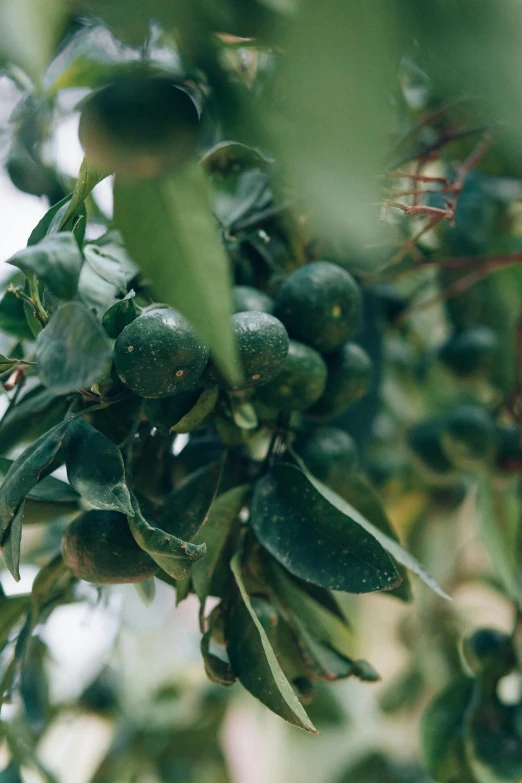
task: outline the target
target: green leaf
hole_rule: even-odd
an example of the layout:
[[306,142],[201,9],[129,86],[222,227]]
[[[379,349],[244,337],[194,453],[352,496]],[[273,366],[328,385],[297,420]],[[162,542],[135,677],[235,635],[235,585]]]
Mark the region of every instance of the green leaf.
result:
[[133,512],[133,516],[128,516],[129,525],[133,536],[140,547],[149,554],[154,561],[171,577],[175,579],[183,579],[188,575],[193,564],[205,555],[206,548],[204,544],[198,545],[184,541],[149,522],[145,519],[135,498],[131,495]]
[[107,172],[102,172],[95,166],[84,156],[79,172],[75,188],[68,206],[60,220],[59,230],[63,230],[65,227],[69,218],[82,206],[85,200],[97,184],[107,176]]
[[389,557],[376,539],[359,525],[326,500],[299,469],[289,464],[279,463],[256,483],[250,511],[251,524],[261,544],[291,573],[308,582],[332,589],[360,593],[393,588],[397,583],[399,576]]
[[27,242],[28,247],[35,245],[46,237],[55,217],[59,213],[63,215],[71,199],[71,195],[67,195],[48,210],[38,223],[31,233]]
[[235,675],[230,664],[211,652],[210,653],[211,631],[210,629],[203,634],[200,645],[201,653],[203,658],[205,671],[209,679],[213,682],[220,685],[227,686],[233,685],[236,680]]
[[2,551],[6,567],[13,576],[16,582],[20,581],[20,574],[19,570],[20,558],[20,550],[22,534],[25,501],[22,501],[13,519],[2,540]]
[[72,196],[68,195],[51,207],[45,214],[30,234],[27,245],[32,246],[38,243],[48,235],[52,235],[60,231],[72,231],[79,246],[83,243],[86,227],[86,212],[85,205],[80,205],[68,218],[63,224],[63,218],[68,209]]
[[[387,516],[381,501],[377,493],[370,484],[364,475],[359,473],[353,473],[344,481],[342,497],[383,533],[400,544],[399,539],[392,525]],[[395,562],[395,566],[402,579],[401,584],[388,594],[409,602],[412,598],[411,586],[408,574],[405,568],[402,564]]]
[[0,598],[0,650],[4,649],[8,641],[10,633],[17,623],[20,621],[27,611],[30,605],[30,598],[26,595],[16,595],[8,597],[2,595]]
[[200,529],[194,539],[194,543],[204,543],[206,547],[206,555],[194,565],[191,574],[193,587],[202,604],[208,595],[215,570],[219,563],[225,545],[234,521],[236,520],[251,487],[243,485],[231,489],[224,493],[215,500],[210,509],[206,522]]
[[399,543],[381,530],[346,500],[314,477],[308,470],[302,461],[293,450],[290,450],[292,455],[310,482],[325,499],[350,519],[357,523],[375,538],[382,546],[396,561],[415,573],[421,578],[423,582],[439,595],[448,600],[452,600],[440,587],[434,579],[412,555],[402,548]]
[[249,430],[256,429],[258,425],[258,420],[256,412],[252,404],[245,401],[240,401],[232,395],[229,396],[233,420],[237,427],[244,430]]
[[0,373],[3,373],[21,363],[24,364],[24,362],[19,359],[15,359],[9,358],[1,354],[0,355]]
[[238,375],[235,347],[229,319],[232,312],[229,263],[220,241],[214,219],[210,210],[208,189],[203,168],[192,165],[181,171],[157,180],[134,182],[117,179],[115,187],[115,222],[122,232],[128,250],[150,282],[159,299],[183,313],[209,345],[217,362],[227,377],[237,379]]
[[15,62],[28,72],[37,85],[41,82],[45,70],[51,60],[66,18],[67,4],[61,0],[5,0],[0,5],[0,55]]
[[[127,293],[127,284],[129,277],[129,272],[128,267],[130,260],[126,256],[125,251],[117,246],[113,248],[110,244],[102,245],[101,247],[96,244],[87,244],[84,248],[85,261],[96,273],[99,277],[114,286],[120,295]],[[135,275],[131,273],[131,277]],[[136,274],[138,270],[136,267]]]
[[42,283],[44,283],[55,296],[63,300],[71,300],[77,292],[78,283],[82,262],[82,256],[75,238],[73,232],[63,232],[47,236],[37,244],[29,246],[19,252],[9,259],[8,263],[20,269],[29,279],[34,273]]
[[232,141],[225,141],[217,144],[208,151],[204,156],[201,161],[211,176],[218,178],[237,175],[238,171],[256,168],[263,168],[272,165],[273,160],[268,158],[259,150],[241,143]]
[[467,768],[464,745],[464,719],[472,696],[474,684],[471,679],[463,678],[452,683],[434,697],[424,712],[421,727],[421,740],[423,759],[429,774],[440,783],[452,783],[456,781],[464,783],[472,783],[473,779]]
[[183,416],[178,422],[171,427],[170,433],[189,433],[198,428],[212,411],[216,405],[219,395],[219,391],[218,387],[212,387],[203,391],[195,404],[188,413]]
[[43,435],[21,454],[11,465],[0,488],[0,524],[2,532],[2,547],[6,541],[11,525],[15,523],[15,534],[10,540],[9,545],[10,549],[9,558],[11,563],[16,562],[17,541],[19,550],[18,527],[23,522],[23,501],[33,487],[44,477],[63,464],[64,456],[64,444],[68,433],[69,421],[65,421]]
[[48,390],[40,386],[37,386],[24,395],[17,404],[8,410],[1,421],[0,430],[0,450],[4,452],[16,444],[36,438],[58,423],[63,417],[67,408],[67,402],[65,398],[57,398]]
[[471,765],[478,781],[490,783],[505,781],[519,782],[522,776],[522,738],[520,728],[520,704],[515,706],[502,704],[495,691],[496,680],[492,689],[485,687],[483,682],[478,682],[475,688],[475,692],[465,716],[466,730],[466,747]]
[[237,586],[236,594],[225,618],[225,631],[227,642],[227,650],[233,671],[245,688],[271,710],[288,722],[311,733],[318,733],[310,721],[303,707],[281,668],[264,629],[254,610],[242,579],[240,559],[237,553],[231,561],[231,567]]
[[118,511],[127,515],[133,515],[131,499],[126,482],[124,465],[121,453],[117,446],[104,435],[79,417],[73,421],[70,426],[65,459],[68,477],[72,487],[84,498],[100,509]]
[[156,595],[156,585],[153,576],[143,581],[134,584],[136,591],[142,600],[145,605],[148,606],[153,602]]
[[126,326],[130,324],[139,315],[134,302],[135,293],[132,289],[124,298],[109,308],[104,314],[102,318],[102,324],[109,337],[116,339]]
[[20,299],[9,289],[4,295],[0,301],[0,330],[21,340],[33,340],[33,334],[28,324],[24,307],[24,302]]
[[101,326],[94,316],[84,306],[77,302],[70,302],[59,307],[36,340],[36,357],[40,372],[41,382],[56,394],[66,394],[79,388],[91,386],[94,382],[101,379],[108,371],[112,352],[110,343]]
[[508,482],[492,479],[482,476],[478,486],[477,495],[477,509],[478,527],[481,539],[497,574],[508,594],[522,607],[522,591],[519,549],[520,523],[520,505],[518,493],[518,478],[512,479]]
[[192,540],[208,517],[209,510],[215,495],[222,470],[222,463],[219,461],[199,469],[193,473],[174,491],[168,495],[160,511],[159,520],[163,529],[185,540]]

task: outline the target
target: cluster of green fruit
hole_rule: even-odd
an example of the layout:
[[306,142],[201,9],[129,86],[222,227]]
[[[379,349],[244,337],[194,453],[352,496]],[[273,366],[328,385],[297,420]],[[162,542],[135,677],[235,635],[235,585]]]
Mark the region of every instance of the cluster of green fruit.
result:
[[[359,331],[362,312],[362,297],[356,281],[345,269],[326,261],[315,261],[297,268],[284,279],[275,298],[251,286],[233,287],[234,314],[231,320],[242,380],[232,383],[209,358],[209,348],[201,341],[190,323],[177,311],[162,306],[148,309],[125,326],[116,339],[114,349],[114,370],[119,380],[135,395],[145,399],[145,413],[150,425],[167,434],[176,434],[176,424],[203,399],[210,404],[201,405],[202,413],[184,431],[218,432],[225,441],[231,434],[221,426],[228,404],[248,402],[254,412],[257,428],[282,416],[298,431],[295,448],[313,474],[338,491],[357,465],[357,447],[349,434],[335,427],[324,426],[324,421],[345,411],[367,391],[372,375],[372,359],[351,338]],[[78,577],[100,583],[147,579],[155,571],[155,564],[134,542],[124,517],[115,512],[91,511],[73,521],[64,538],[65,561]]]

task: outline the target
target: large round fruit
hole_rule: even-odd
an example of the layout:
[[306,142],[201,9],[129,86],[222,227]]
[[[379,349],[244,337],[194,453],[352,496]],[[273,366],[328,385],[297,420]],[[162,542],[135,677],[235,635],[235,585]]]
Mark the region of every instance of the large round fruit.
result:
[[320,398],[325,388],[327,377],[327,368],[325,362],[319,353],[308,346],[290,339],[287,359],[282,369],[275,378],[259,390],[258,395],[261,400],[269,406],[284,411],[305,410]]
[[169,169],[181,167],[189,161],[197,149],[199,117],[198,110],[191,96],[169,78],[148,75],[128,74],[92,94],[84,103],[80,119],[79,134],[81,144],[92,162],[102,169],[127,176],[141,178],[157,176]]
[[317,428],[311,435],[299,437],[294,446],[295,450],[315,477],[341,494],[348,477],[358,466],[358,452],[354,439],[346,432],[338,428],[324,426]]
[[363,349],[355,343],[347,342],[337,351],[326,356],[328,377],[324,393],[315,405],[309,410],[312,414],[331,416],[342,413],[365,394],[369,387],[372,377],[373,367],[371,359]]
[[447,417],[442,436],[442,445],[446,454],[457,465],[462,462],[487,460],[492,455],[496,441],[495,425],[491,416],[487,410],[478,406],[463,405],[454,409]]
[[291,273],[284,281],[277,296],[275,306],[275,314],[287,328],[290,337],[305,343],[322,352],[330,352],[335,350],[356,333],[360,324],[362,309],[362,300],[359,288],[353,277],[345,270],[334,264],[324,261],[317,261],[305,265]]
[[274,306],[273,300],[269,296],[258,289],[250,286],[243,285],[233,286],[233,304],[235,313],[250,311],[259,311],[268,313],[272,313]]
[[486,325],[477,324],[464,330],[455,333],[449,339],[439,350],[439,359],[457,375],[462,376],[473,375],[487,375],[491,370],[499,349],[498,339],[494,331]]
[[208,347],[199,339],[190,323],[177,311],[165,308],[150,311],[136,319],[123,330],[116,341],[114,351],[114,363],[117,374],[123,383],[139,395],[146,398],[161,398],[194,388],[206,365],[209,354]]
[[114,511],[93,510],[82,514],[69,525],[65,532],[62,544],[63,559],[66,566],[71,569],[76,577],[95,584],[113,584],[139,582],[151,577],[158,569],[156,564],[145,551],[140,548],[133,538],[125,515]]
[[208,366],[207,377],[227,390],[237,390],[261,385],[270,381],[282,370],[287,357],[289,346],[289,339],[285,328],[281,322],[273,316],[263,312],[251,311],[238,313],[232,316],[231,321],[233,334],[236,341],[242,378],[241,382],[231,385],[212,364]]

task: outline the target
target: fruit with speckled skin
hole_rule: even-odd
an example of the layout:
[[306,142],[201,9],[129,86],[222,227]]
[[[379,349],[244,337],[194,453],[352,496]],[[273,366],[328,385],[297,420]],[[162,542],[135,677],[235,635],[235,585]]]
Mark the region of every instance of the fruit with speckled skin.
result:
[[208,380],[219,383],[220,387],[230,390],[238,390],[262,385],[270,381],[282,370],[287,357],[289,346],[289,339],[285,328],[281,322],[273,316],[263,312],[252,311],[233,314],[231,320],[232,331],[236,342],[242,378],[241,382],[233,386],[222,376],[214,365],[210,362],[206,375]]
[[274,313],[286,327],[290,337],[306,344],[321,352],[330,352],[340,348],[344,342],[354,336],[359,327],[362,313],[362,298],[358,285],[352,276],[344,269],[327,261],[317,261],[305,265],[292,272],[283,282],[276,299]]
[[260,388],[258,396],[266,405],[284,411],[305,410],[320,398],[325,388],[327,377],[327,368],[324,360],[319,353],[305,344],[290,339],[287,360],[281,372],[271,381]]
[[79,132],[80,141],[90,160],[104,170],[127,176],[142,178],[154,177],[170,169],[180,168],[192,158],[197,148],[199,119],[197,107],[189,94],[168,78],[148,75],[128,74],[95,92],[85,101],[80,119]]
[[269,296],[258,289],[250,286],[234,286],[232,290],[233,296],[233,304],[235,313],[250,311],[259,311],[269,313],[273,313],[274,304],[273,300]]
[[323,416],[332,416],[342,413],[363,396],[368,390],[373,375],[373,364],[367,353],[358,345],[352,342],[347,342],[337,351],[325,356],[328,370],[328,378],[324,393],[315,405],[310,409],[311,413]]
[[82,514],[69,525],[65,532],[62,544],[62,552],[65,565],[70,568],[76,577],[95,584],[122,584],[142,581],[152,576],[158,569],[156,564],[145,551],[138,546],[133,537],[125,515],[114,511],[93,510]]
[[358,451],[354,439],[346,432],[338,428],[325,426],[318,428],[310,434],[299,437],[294,446],[296,452],[301,457],[312,474],[322,482],[341,494],[344,486],[350,475],[358,467]]
[[194,388],[203,372],[209,356],[208,347],[199,339],[190,323],[177,311],[165,308],[150,311],[142,315],[126,327],[116,340],[114,351],[114,366],[121,381],[133,391],[145,398],[161,398]]

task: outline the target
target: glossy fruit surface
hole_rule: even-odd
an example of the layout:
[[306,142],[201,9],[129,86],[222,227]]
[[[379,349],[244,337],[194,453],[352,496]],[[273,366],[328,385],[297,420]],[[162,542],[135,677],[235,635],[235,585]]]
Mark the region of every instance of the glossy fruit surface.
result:
[[308,346],[290,339],[288,355],[283,368],[274,379],[260,389],[258,395],[261,400],[269,406],[283,411],[300,410],[305,410],[320,398],[325,388],[327,377],[327,368],[324,360],[318,352]]
[[461,460],[485,460],[492,454],[496,439],[493,419],[487,410],[479,406],[465,405],[458,407],[448,414],[445,422],[442,442],[445,451],[449,457],[457,462]]
[[330,416],[342,413],[363,396],[367,392],[371,382],[373,371],[373,364],[365,350],[355,343],[347,342],[336,352],[329,354],[325,357],[328,371],[328,377],[324,393],[310,411],[314,414]]
[[260,290],[250,286],[237,285],[232,288],[234,312],[236,313],[248,311],[261,311],[272,314],[274,305],[273,299]]
[[62,550],[65,565],[71,569],[76,577],[95,584],[119,584],[143,581],[153,575],[158,569],[156,564],[145,551],[140,548],[133,538],[125,515],[114,511],[91,510],[77,517],[66,529],[62,544]]
[[435,473],[440,474],[445,474],[451,472],[453,468],[452,464],[446,455],[442,447],[441,443],[443,428],[443,421],[438,417],[433,417],[418,423],[411,428],[408,435],[408,442],[410,447],[418,459],[428,468]]
[[340,348],[345,341],[354,336],[360,325],[362,309],[362,300],[359,288],[355,280],[347,271],[336,265],[326,261],[317,261],[305,265],[292,272],[284,281],[277,295],[274,314],[283,322],[292,338],[301,341],[322,352],[330,352]]
[[181,167],[189,161],[195,152],[198,141],[197,136],[199,121],[198,110],[191,96],[168,78],[141,74],[128,74],[95,92],[85,101],[80,119],[79,134],[81,144],[92,161],[105,170],[133,177],[155,177],[169,169]]
[[210,364],[206,374],[208,379],[219,384],[226,389],[243,389],[261,385],[270,381],[282,370],[288,354],[289,340],[285,327],[277,318],[264,312],[252,311],[237,313],[232,316],[232,330],[236,342],[242,376],[241,382],[232,386],[219,372],[214,366]]
[[116,341],[114,351],[114,363],[117,374],[123,383],[139,395],[146,398],[161,398],[194,388],[206,365],[209,353],[208,348],[198,337],[190,323],[177,311],[165,308],[148,312],[136,319],[123,330]]
[[295,444],[295,449],[313,475],[336,491],[341,491],[349,475],[358,467],[358,451],[354,439],[346,432],[338,428],[325,426],[317,428],[311,435],[300,437]]

